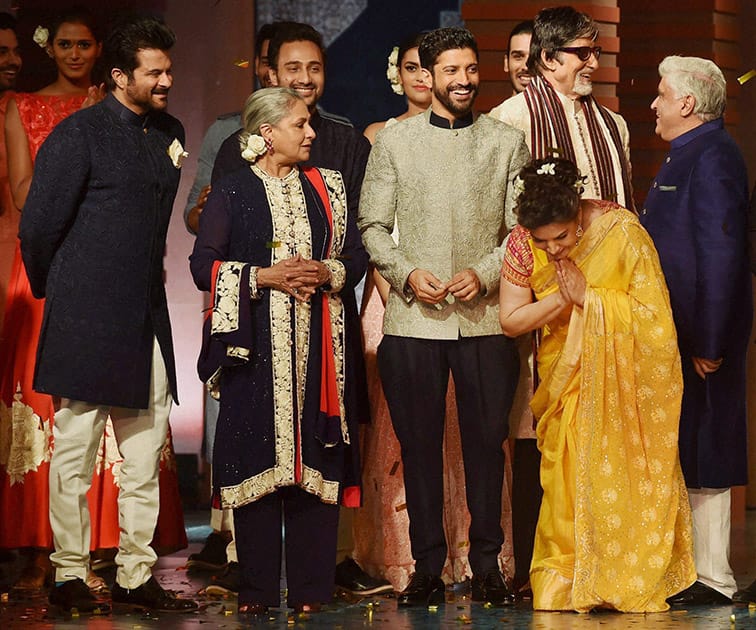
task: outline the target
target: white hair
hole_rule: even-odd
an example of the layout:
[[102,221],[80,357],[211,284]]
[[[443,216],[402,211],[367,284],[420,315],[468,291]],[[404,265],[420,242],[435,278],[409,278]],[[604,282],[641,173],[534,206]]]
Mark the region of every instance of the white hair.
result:
[[668,56],[659,65],[659,73],[662,78],[666,78],[667,84],[678,98],[690,95],[694,97],[695,101],[694,113],[703,122],[708,122],[722,116],[726,106],[726,80],[721,70],[712,60],[696,57]]
[[287,115],[296,102],[304,99],[292,88],[274,87],[258,89],[250,95],[245,102],[241,117],[244,130],[240,135],[240,146],[242,151],[246,146],[248,137],[252,134],[259,134],[260,125],[267,124],[274,125]]

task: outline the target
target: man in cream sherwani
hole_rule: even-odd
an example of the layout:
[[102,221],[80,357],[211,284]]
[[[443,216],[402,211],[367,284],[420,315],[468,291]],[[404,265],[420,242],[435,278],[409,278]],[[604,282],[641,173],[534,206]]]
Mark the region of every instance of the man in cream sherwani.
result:
[[[474,117],[473,105],[479,85],[477,45],[471,33],[461,28],[442,28],[426,35],[419,48],[420,61],[433,86],[430,110],[380,131],[371,152],[362,189],[359,224],[372,261],[391,286],[384,322],[384,337],[378,349],[379,369],[395,432],[401,445],[415,574],[399,597],[399,605],[442,603],[444,586],[440,577],[447,554],[443,525],[443,471],[442,448],[446,389],[451,369],[455,384],[466,479],[467,502],[471,514],[469,559],[473,573],[472,595],[475,600],[511,604],[513,597],[501,574],[496,557],[504,540],[500,523],[504,457],[502,445],[508,434],[507,418],[517,382],[520,362],[513,341],[503,336],[498,321],[498,286],[502,254],[501,239],[514,222],[512,180],[529,158],[522,133],[487,116]],[[396,220],[399,236],[398,244],[390,237]]]

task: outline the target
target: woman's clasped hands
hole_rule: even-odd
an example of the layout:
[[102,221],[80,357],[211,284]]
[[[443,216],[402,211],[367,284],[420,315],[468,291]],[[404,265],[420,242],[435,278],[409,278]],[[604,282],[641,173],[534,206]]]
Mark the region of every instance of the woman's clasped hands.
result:
[[304,258],[299,253],[287,259],[282,260],[267,268],[260,268],[257,275],[257,281],[258,287],[267,287],[288,293],[296,299],[303,302],[307,302],[317,289],[331,280],[331,273],[327,266],[320,261]]
[[586,282],[584,275],[573,261],[568,258],[562,258],[554,261],[556,272],[557,280],[561,296],[567,304],[574,304],[583,308],[585,298]]

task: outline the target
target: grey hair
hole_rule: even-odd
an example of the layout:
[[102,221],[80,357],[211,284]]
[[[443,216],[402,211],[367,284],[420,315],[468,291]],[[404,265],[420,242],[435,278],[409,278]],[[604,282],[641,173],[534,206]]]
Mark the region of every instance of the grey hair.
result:
[[243,131],[240,135],[240,148],[244,150],[249,136],[260,132],[260,127],[265,124],[275,125],[288,114],[297,101],[304,102],[300,95],[291,88],[277,87],[269,87],[257,90],[250,95],[245,102],[241,117]]
[[575,40],[584,38],[595,41],[599,33],[598,26],[591,16],[586,13],[580,12],[570,6],[555,7],[543,9],[535,16],[527,65],[528,71],[533,75],[540,74],[544,67],[541,52],[545,52],[547,60],[556,58],[561,60],[561,54],[557,49]]
[[726,80],[721,70],[713,61],[697,57],[667,56],[659,65],[659,73],[662,78],[666,78],[667,84],[678,99],[688,95],[694,96],[695,101],[694,114],[703,122],[708,122],[722,116],[726,105]]

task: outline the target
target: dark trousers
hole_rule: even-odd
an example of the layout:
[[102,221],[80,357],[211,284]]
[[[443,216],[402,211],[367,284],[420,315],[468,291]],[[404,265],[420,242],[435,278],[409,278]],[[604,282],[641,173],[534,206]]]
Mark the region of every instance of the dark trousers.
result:
[[471,515],[469,561],[474,574],[481,574],[498,567],[497,557],[503,542],[501,524],[501,498],[504,469],[503,443],[508,433],[508,417],[519,375],[519,358],[513,341],[501,335],[443,340],[431,340],[386,335],[381,342],[377,354],[379,370],[394,429],[401,446],[412,552],[417,571],[439,577],[448,554],[443,525],[443,443],[446,393],[450,369],[454,379],[466,484],[467,505]]
[[234,508],[234,526],[241,577],[240,589],[238,598],[239,604],[257,603],[272,607],[279,607],[282,539],[282,524],[285,528],[285,555],[289,606],[305,603],[327,602],[331,600],[334,586],[337,528],[339,509],[337,505],[325,504],[315,496],[296,487],[286,487],[239,508]]
[[512,523],[515,566],[514,586],[517,590],[529,581],[529,572],[532,559],[535,533],[543,492],[540,482],[540,452],[538,451],[536,439],[515,439],[512,461],[513,474],[512,491]]

